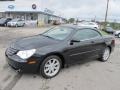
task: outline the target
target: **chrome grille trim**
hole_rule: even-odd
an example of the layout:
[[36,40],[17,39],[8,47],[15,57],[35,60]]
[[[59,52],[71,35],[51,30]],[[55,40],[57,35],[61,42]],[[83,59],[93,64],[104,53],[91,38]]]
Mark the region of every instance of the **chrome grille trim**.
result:
[[10,55],[11,56],[17,53],[18,51],[18,50],[10,47],[10,48],[7,49],[7,55]]

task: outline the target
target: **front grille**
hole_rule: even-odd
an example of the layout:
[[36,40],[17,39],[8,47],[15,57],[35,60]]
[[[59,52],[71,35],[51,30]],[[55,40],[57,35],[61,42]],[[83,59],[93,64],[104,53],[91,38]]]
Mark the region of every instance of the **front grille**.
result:
[[18,50],[10,47],[10,48],[7,49],[7,55],[10,55],[11,56],[17,53]]

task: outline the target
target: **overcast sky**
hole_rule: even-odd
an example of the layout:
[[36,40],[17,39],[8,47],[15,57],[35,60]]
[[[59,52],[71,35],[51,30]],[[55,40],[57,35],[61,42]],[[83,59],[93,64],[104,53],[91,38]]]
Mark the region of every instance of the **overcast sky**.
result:
[[[42,0],[42,3],[43,7],[46,7],[51,9],[55,11],[60,13],[63,17],[64,16],[68,18],[69,17],[73,17],[78,18],[76,17],[83,18],[94,18],[96,15],[96,18],[104,18],[105,15],[106,5],[107,0]],[[108,12],[109,19],[120,19],[120,0],[110,0],[109,7],[109,14]]]

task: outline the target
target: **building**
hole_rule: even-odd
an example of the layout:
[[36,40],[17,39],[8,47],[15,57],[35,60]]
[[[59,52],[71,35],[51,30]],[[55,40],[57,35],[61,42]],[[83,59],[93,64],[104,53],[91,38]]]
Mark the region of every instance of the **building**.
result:
[[39,22],[39,23],[44,25],[46,24],[50,24],[54,22],[55,21],[59,21],[57,22],[64,23],[66,21],[65,18],[63,18],[59,16],[54,14],[54,11],[52,11],[46,8],[43,8],[42,5],[41,0],[7,0],[3,1],[5,0],[0,0],[0,17],[8,17],[15,18],[19,18],[23,19],[27,22],[33,21],[34,22]]

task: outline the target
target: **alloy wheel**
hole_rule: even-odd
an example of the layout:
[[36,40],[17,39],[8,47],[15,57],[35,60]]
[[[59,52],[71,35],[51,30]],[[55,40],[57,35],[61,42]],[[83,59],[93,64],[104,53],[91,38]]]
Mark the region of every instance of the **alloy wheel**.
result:
[[103,60],[106,61],[107,61],[110,55],[110,49],[108,48],[106,48],[103,54]]
[[60,68],[60,63],[58,59],[54,58],[53,58],[49,60],[45,63],[44,70],[44,72],[46,75],[51,77],[55,75],[59,72]]

